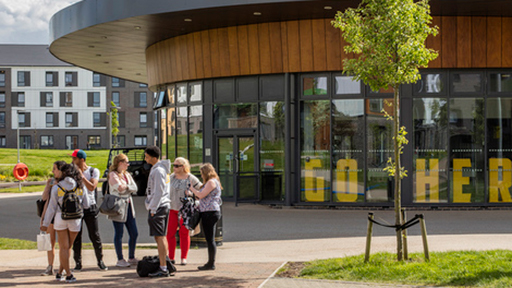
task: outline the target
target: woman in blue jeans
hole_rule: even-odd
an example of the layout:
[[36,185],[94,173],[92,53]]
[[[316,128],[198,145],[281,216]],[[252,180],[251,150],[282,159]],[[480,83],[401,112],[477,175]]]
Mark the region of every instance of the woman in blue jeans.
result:
[[197,267],[200,270],[215,270],[215,260],[216,252],[215,233],[216,225],[221,217],[220,207],[222,203],[221,196],[221,191],[222,187],[218,176],[213,166],[209,163],[206,163],[200,167],[201,175],[204,183],[198,191],[194,187],[190,187],[190,191],[200,199],[199,209],[202,227],[208,247],[208,261],[205,265]]
[[[109,216],[108,218],[113,221],[114,230],[114,244],[118,260],[116,266],[121,267],[128,267],[133,264],[136,265],[138,261],[135,257],[135,250],[138,233],[135,217],[135,211],[131,194],[137,191],[137,186],[129,172],[127,170],[129,163],[128,157],[124,154],[119,154],[114,158],[112,166],[109,169],[110,173],[108,175],[109,193],[128,200],[128,207],[124,210],[125,213],[117,216]],[[126,226],[129,236],[129,258],[127,262],[124,258],[122,250],[123,226]]]

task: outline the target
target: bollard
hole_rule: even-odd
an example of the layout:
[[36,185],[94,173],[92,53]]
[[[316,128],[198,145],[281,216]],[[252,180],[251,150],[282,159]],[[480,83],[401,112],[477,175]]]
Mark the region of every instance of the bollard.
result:
[[[365,258],[364,263],[365,261],[365,263],[369,261],[370,253],[371,240],[372,234],[373,224],[374,223],[369,220],[368,219],[367,237],[366,241]],[[369,215],[369,218],[374,219],[374,216],[372,212],[371,212],[367,215]]]
[[[404,260],[408,260],[408,253],[407,234],[407,229],[403,229],[402,231],[402,235],[403,241],[402,240],[403,250]],[[401,209],[402,217],[402,221],[403,221],[402,225],[405,223],[407,218],[406,213],[406,209],[404,208]]]
[[427,235],[425,222],[423,214],[421,214],[420,213],[419,218],[421,229],[423,244],[424,248],[425,260],[427,261],[431,260],[429,258],[429,252],[427,239]]

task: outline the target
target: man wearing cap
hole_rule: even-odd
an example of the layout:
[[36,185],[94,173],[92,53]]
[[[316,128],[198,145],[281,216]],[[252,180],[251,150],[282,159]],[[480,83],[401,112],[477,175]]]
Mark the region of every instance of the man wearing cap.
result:
[[[71,155],[73,158],[72,162],[77,166],[82,173],[84,197],[83,198],[83,204],[84,212],[83,221],[86,224],[89,236],[94,248],[97,260],[97,264],[100,270],[108,270],[108,269],[103,262],[102,244],[99,232],[98,217],[98,208],[96,204],[96,188],[98,184],[100,173],[98,169],[86,165],[86,153],[80,149],[75,149]],[[81,255],[82,241],[82,235],[83,225],[73,244],[74,258],[76,265],[74,270],[78,271],[82,269],[82,259]]]

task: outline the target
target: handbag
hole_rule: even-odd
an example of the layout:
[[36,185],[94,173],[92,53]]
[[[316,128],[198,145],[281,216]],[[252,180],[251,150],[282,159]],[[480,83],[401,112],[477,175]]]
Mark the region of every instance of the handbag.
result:
[[110,194],[106,194],[103,198],[103,201],[99,209],[101,213],[102,213],[109,216],[113,216],[120,215],[124,212],[123,207],[126,206],[127,202],[119,196]]
[[37,216],[40,217],[41,217],[43,212],[46,201],[41,199],[39,199],[36,201],[37,209]]
[[41,231],[40,234],[37,235],[37,243],[38,251],[51,251],[52,249],[50,234],[48,234],[45,232]]

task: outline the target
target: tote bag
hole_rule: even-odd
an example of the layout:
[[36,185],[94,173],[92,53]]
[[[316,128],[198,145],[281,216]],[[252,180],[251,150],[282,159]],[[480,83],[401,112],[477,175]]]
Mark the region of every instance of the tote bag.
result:
[[41,232],[41,233],[37,235],[37,243],[38,251],[48,251],[52,250],[50,234],[48,234],[45,232]]

